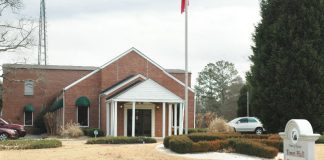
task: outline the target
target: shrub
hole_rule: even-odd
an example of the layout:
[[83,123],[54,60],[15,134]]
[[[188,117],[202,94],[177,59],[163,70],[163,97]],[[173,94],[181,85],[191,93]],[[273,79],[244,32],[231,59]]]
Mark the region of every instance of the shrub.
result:
[[208,129],[206,128],[189,128],[188,130],[188,134],[195,133],[204,133],[208,131]]
[[121,137],[106,137],[92,138],[87,140],[86,144],[132,144],[149,143],[154,143],[158,142],[153,138],[147,137],[125,137],[119,136]]
[[324,142],[324,135],[319,136],[321,137],[315,142],[318,144],[323,144]]
[[172,136],[167,136],[169,137],[165,137],[163,141],[164,146],[165,148],[169,148],[169,141],[171,137]]
[[77,123],[70,122],[68,123],[63,127],[61,127],[60,131],[60,135],[63,137],[71,137],[76,138],[82,136],[83,136],[83,131],[82,131]]
[[281,152],[283,152],[283,141],[281,140],[263,139],[258,139],[260,140],[256,140],[256,141],[266,145],[269,146],[273,147],[277,149]]
[[258,142],[252,142],[251,140],[235,139],[230,139],[229,141],[229,145],[234,148],[235,152],[248,155],[256,156],[266,158],[273,158],[277,155],[279,151],[276,148],[268,146]]
[[228,148],[229,144],[228,140],[213,140],[215,141],[210,141],[209,144],[209,151],[217,151]]
[[104,131],[100,129],[96,128],[86,128],[82,129],[82,130],[84,134],[85,135],[91,137],[95,137],[94,132],[95,129],[96,131],[97,129],[98,133],[97,137],[103,137],[104,135]]
[[191,151],[193,142],[186,136],[174,136],[170,138],[169,142],[169,146],[171,150],[177,153],[190,153]]
[[192,143],[191,153],[198,152],[208,152],[210,147],[210,143],[206,141],[199,141],[201,142]]
[[49,140],[16,140],[0,141],[0,150],[11,149],[35,149],[50,148],[54,148],[61,147],[62,145],[61,141],[53,139]]
[[198,134],[193,134],[187,135],[189,139],[190,138],[193,142],[206,141],[210,141],[224,139],[224,138],[220,136],[215,134],[203,133],[196,133]]
[[234,132],[234,129],[227,124],[226,120],[225,120],[221,117],[217,117],[211,121],[208,127],[208,131],[213,133],[222,132]]
[[280,134],[269,134],[268,137],[268,139],[275,140],[282,140],[282,138],[278,135]]

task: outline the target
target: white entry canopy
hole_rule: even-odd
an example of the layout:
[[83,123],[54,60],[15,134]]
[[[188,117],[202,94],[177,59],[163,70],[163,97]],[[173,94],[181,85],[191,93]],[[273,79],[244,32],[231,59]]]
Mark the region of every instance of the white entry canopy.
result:
[[121,93],[113,97],[109,98],[110,100],[119,101],[125,101],[144,102],[176,102],[180,103],[184,101],[184,100],[179,97],[164,87],[160,85],[156,82],[150,79],[148,79],[138,84],[133,87],[128,89]]

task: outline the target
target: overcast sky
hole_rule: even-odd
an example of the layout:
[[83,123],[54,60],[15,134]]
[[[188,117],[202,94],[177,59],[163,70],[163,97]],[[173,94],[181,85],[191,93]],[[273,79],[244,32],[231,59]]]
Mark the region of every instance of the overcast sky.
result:
[[[180,13],[180,0],[61,0],[46,0],[48,32],[48,52],[49,64],[56,65],[76,65],[99,66],[108,61],[132,47],[136,48],[165,68],[177,68],[184,69],[184,15]],[[207,63],[222,60],[226,60],[234,63],[241,76],[244,78],[245,72],[249,70],[250,62],[248,58],[252,53],[251,47],[252,43],[252,35],[254,31],[254,27],[260,20],[260,15],[259,0],[190,0],[189,13],[189,69],[193,74],[194,79]],[[0,55],[0,63],[23,62],[23,58],[27,56],[27,63],[37,63],[37,48],[27,50],[28,54],[16,53],[8,53]],[[24,7],[21,14],[28,18],[32,18],[38,20],[39,14],[39,0],[24,0]]]

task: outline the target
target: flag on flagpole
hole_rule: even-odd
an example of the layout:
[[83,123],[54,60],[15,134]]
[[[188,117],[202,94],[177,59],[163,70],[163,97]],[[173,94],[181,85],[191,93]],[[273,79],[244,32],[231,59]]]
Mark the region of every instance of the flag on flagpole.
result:
[[184,11],[185,13],[186,5],[186,0],[180,0],[182,1],[181,4],[181,15]]

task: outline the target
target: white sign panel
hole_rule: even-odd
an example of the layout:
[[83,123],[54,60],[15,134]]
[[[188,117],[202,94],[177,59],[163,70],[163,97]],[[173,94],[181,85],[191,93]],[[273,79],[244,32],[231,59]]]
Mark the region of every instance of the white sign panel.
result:
[[284,142],[284,159],[287,160],[315,160],[315,152],[314,154],[315,146],[315,141],[321,136],[318,134],[313,134],[313,130],[311,125],[308,120],[300,119],[292,119],[287,123],[285,128],[285,132],[283,132],[279,133]]

